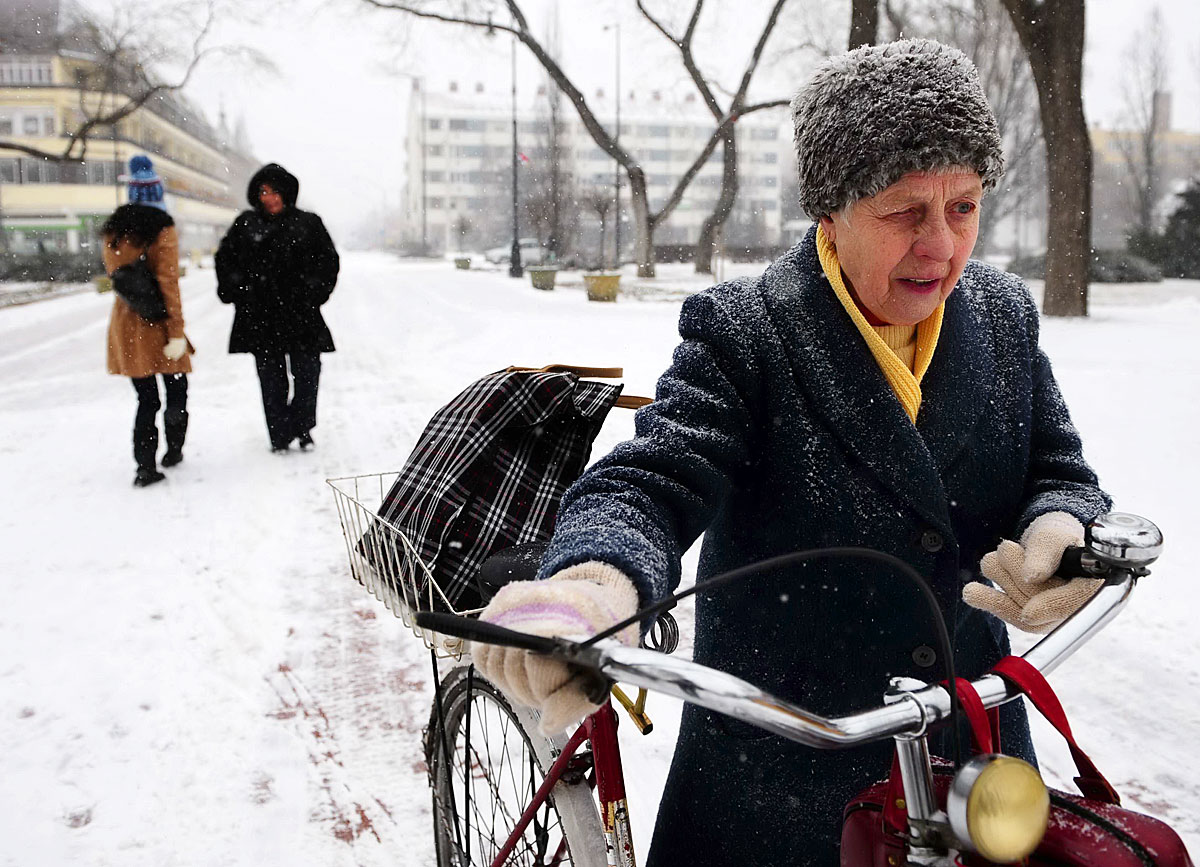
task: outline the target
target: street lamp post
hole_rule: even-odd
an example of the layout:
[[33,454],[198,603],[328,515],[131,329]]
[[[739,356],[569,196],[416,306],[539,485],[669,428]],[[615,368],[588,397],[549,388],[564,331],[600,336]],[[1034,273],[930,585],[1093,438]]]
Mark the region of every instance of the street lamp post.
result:
[[[603,27],[604,31],[612,28],[615,32],[615,129],[614,141],[619,145],[621,126],[620,118],[621,96],[620,71],[620,23],[616,23]],[[621,222],[620,196],[621,186],[621,163],[616,160],[614,172],[615,176],[614,183],[615,194],[614,209],[614,262],[616,270],[620,269],[621,234],[620,230]]]
[[523,276],[519,239],[518,194],[518,131],[516,75],[516,39],[514,34],[511,44],[511,82],[512,104],[512,242],[509,273],[510,277],[519,278]]

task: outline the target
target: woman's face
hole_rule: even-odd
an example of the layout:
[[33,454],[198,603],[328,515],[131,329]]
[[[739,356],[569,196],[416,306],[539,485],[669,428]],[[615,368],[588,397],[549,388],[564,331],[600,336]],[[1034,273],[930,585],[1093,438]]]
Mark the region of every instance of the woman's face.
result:
[[259,191],[259,199],[267,213],[271,215],[277,215],[284,209],[284,205],[281,195],[268,184],[261,184]]
[[849,209],[849,223],[839,215],[821,218],[820,223],[836,249],[840,265],[854,298],[872,324],[913,325],[928,317],[950,294],[961,274],[976,242],[983,189],[979,174],[969,169],[953,169],[943,172],[911,172],[875,196],[860,200]]

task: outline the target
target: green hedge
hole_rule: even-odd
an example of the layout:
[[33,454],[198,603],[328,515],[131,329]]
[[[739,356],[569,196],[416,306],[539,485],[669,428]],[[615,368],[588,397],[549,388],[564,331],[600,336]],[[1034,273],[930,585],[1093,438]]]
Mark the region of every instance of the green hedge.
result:
[[76,283],[87,282],[104,273],[102,264],[94,254],[62,254],[58,253],[30,254],[0,253],[0,281],[19,282],[52,282]]
[[[1126,283],[1159,282],[1164,278],[1161,269],[1150,261],[1123,250],[1093,250],[1089,266],[1088,281],[1094,283]],[[1045,279],[1045,255],[1015,258],[1009,263],[1007,270],[1026,279]]]

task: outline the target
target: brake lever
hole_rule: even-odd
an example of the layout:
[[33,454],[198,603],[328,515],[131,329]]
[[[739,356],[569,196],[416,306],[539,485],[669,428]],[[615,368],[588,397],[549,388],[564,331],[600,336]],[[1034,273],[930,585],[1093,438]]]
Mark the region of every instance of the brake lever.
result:
[[547,655],[562,660],[580,681],[584,693],[593,704],[603,704],[607,699],[613,682],[593,667],[578,663],[581,648],[576,642],[561,638],[540,636],[513,630],[480,620],[442,612],[417,612],[415,619],[418,626],[425,629],[474,642],[499,645]]
[[557,655],[563,640],[515,631],[485,621],[442,612],[416,612],[417,626],[447,635],[462,638],[469,641],[511,647],[551,655]]

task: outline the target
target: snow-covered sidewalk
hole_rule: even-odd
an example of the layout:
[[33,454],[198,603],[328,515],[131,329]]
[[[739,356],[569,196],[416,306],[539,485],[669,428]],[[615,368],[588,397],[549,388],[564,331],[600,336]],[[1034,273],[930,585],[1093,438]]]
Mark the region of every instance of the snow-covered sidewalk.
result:
[[[704,282],[667,268],[662,299],[589,304],[578,286],[541,293],[498,272],[457,271],[447,262],[402,263],[382,254],[347,255],[340,285],[325,311],[340,351],[325,357],[315,452],[270,455],[251,358],[224,352],[233,310],[216,302],[212,270],[191,270],[183,282],[189,336],[198,347],[189,399],[192,416],[185,461],[158,487],[133,489],[129,436],[135,400],[127,380],[103,373],[108,297],[87,293],[0,311],[0,471],[8,493],[0,518],[0,717],[0,865],[406,865],[431,863],[430,818],[420,743],[431,694],[428,653],[350,578],[328,478],[399,468],[431,413],[479,374],[511,364],[624,365],[628,392],[649,395],[674,346],[678,298]],[[1088,321],[1044,322],[1043,338],[1094,463],[1121,508],[1151,516],[1167,534],[1167,554],[1119,620],[1053,677],[1082,742],[1133,807],[1168,818],[1200,852],[1200,701],[1200,637],[1193,623],[1200,594],[1184,552],[1198,522],[1200,360],[1190,342],[1200,325],[1199,284],[1171,282],[1121,293],[1099,290]],[[661,697],[649,702],[657,731],[646,739],[621,726],[636,830],[643,860],[679,708]],[[1039,729],[1049,777],[1064,788],[1071,773],[1066,751]],[[597,456],[632,431],[632,414],[615,411],[597,441]]]

